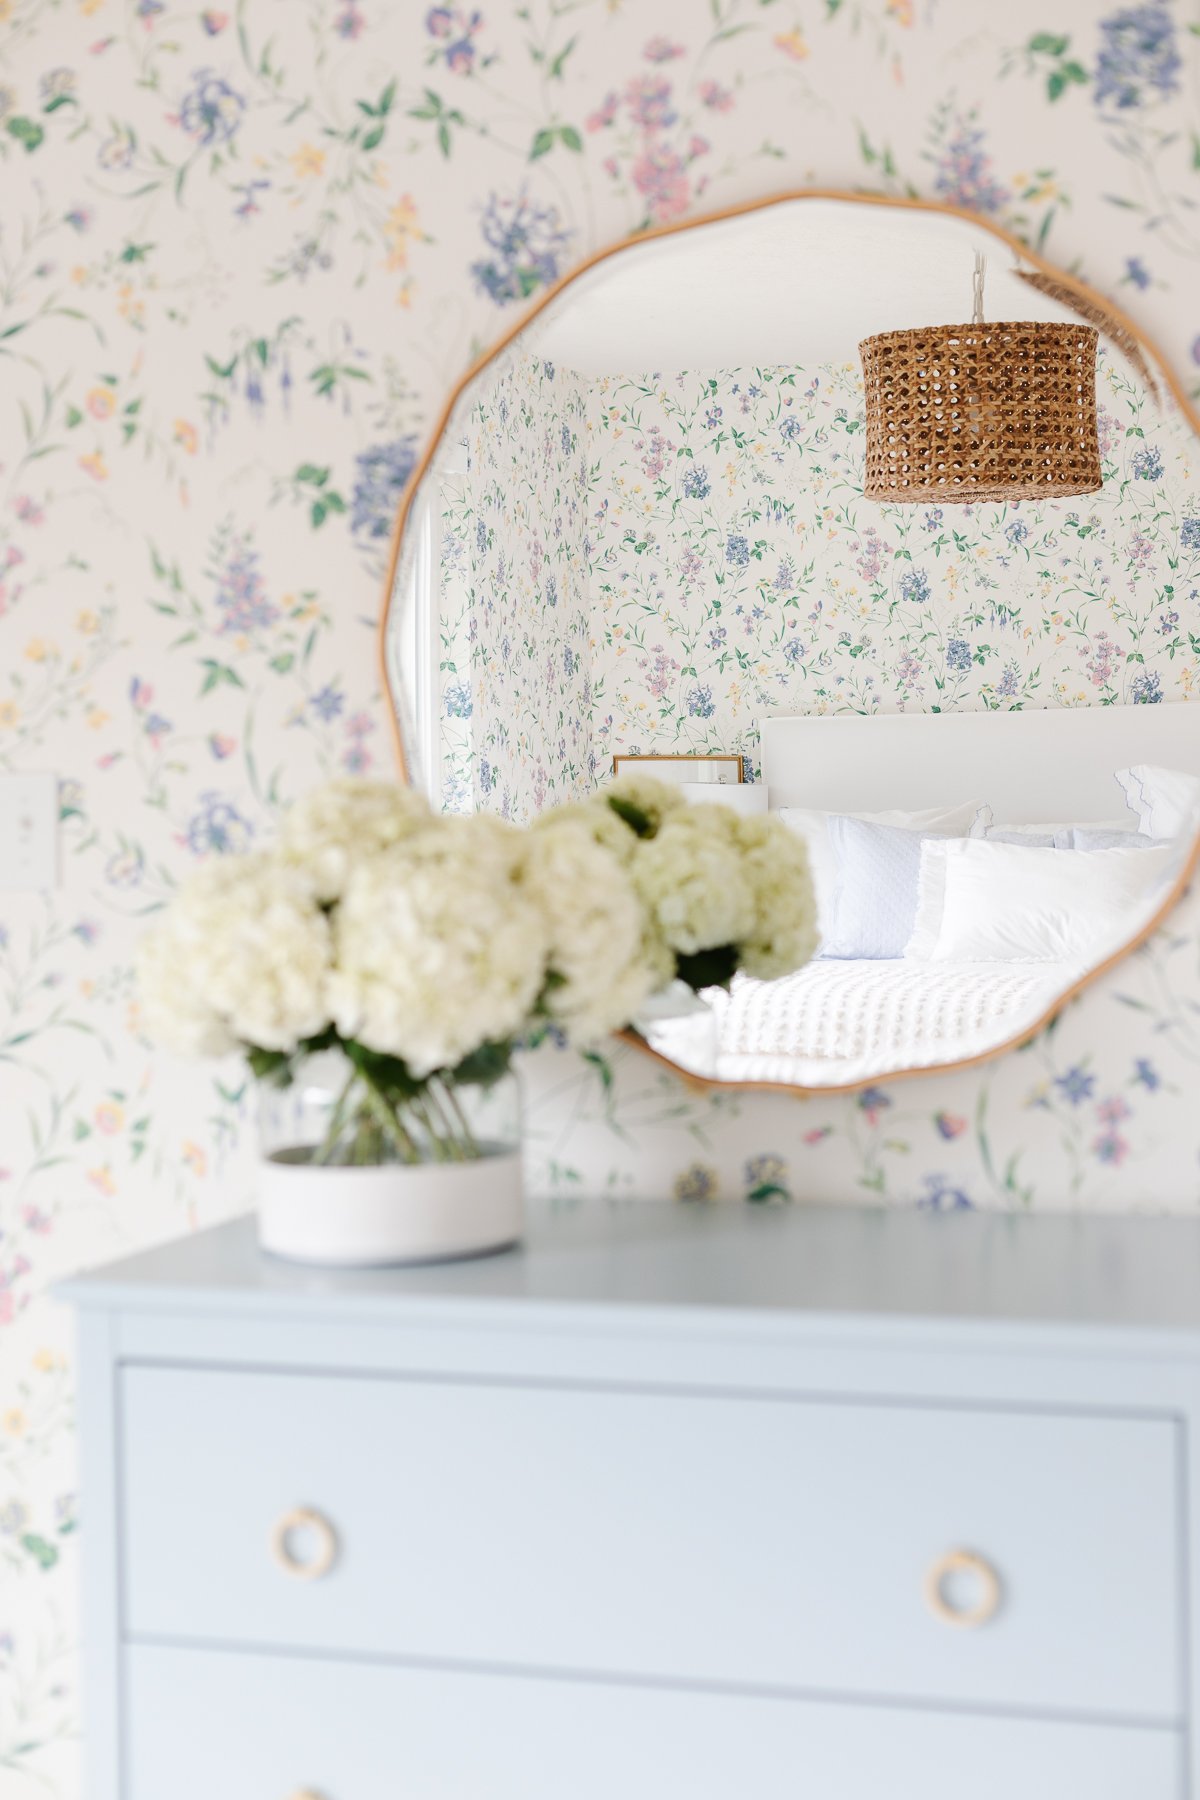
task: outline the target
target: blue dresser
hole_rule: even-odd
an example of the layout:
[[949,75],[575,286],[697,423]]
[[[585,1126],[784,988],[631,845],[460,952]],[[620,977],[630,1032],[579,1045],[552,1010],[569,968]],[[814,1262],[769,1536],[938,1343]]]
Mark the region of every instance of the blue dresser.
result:
[[244,1219],[79,1278],[66,1291],[80,1310],[85,1523],[87,1800],[721,1800],[1177,1800],[1200,1794],[1195,1633],[1200,1420],[1200,1227],[1181,1220],[1022,1218],[824,1209],[591,1204],[535,1217],[523,1250],[456,1266],[327,1274],[264,1260]]

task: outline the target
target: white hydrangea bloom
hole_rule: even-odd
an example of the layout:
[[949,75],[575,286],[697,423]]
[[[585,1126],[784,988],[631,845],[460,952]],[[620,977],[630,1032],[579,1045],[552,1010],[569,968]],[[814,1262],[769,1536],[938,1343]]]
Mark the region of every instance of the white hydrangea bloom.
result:
[[640,842],[632,867],[633,881],[664,942],[672,951],[685,955],[741,942],[752,934],[756,917],[754,888],[742,866],[742,853],[736,830],[738,819],[730,810],[712,804],[677,810],[664,821],[656,837]]
[[328,1024],[327,987],[331,948],[330,927],[304,875],[269,854],[212,859],[196,871],[160,921],[144,938],[139,955],[139,983],[146,1029],[158,1042],[185,1055],[222,1054],[239,1043],[265,1049],[287,1051]]
[[334,923],[336,966],[331,983],[333,1017],[340,1033],[378,1051],[400,1056],[417,1077],[454,1065],[487,1041],[504,1041],[523,1028],[545,979],[548,931],[542,911],[520,878],[524,835],[489,815],[440,819],[434,827],[353,866]]
[[624,801],[646,815],[654,832],[658,831],[665,820],[687,806],[686,799],[675,786],[640,773],[624,773],[602,788],[601,795],[605,801],[614,798]]
[[767,981],[797,970],[813,957],[819,941],[816,900],[806,846],[801,837],[776,818],[761,816],[737,819],[736,831],[741,850],[741,865],[754,893],[755,921],[750,935],[741,942],[741,965],[747,974]]
[[625,823],[601,795],[579,802],[570,802],[545,810],[530,823],[533,833],[552,832],[565,825],[571,831],[582,825],[591,839],[623,864],[631,863],[640,841],[631,827]]
[[549,968],[561,979],[550,986],[546,1008],[577,1044],[592,1045],[606,1034],[628,1026],[649,994],[672,977],[674,963],[647,929],[647,916],[623,864],[594,837],[585,808],[564,810],[554,828],[528,833],[524,861],[525,879],[547,923]]
[[327,903],[340,898],[353,863],[398,843],[430,823],[433,816],[426,800],[416,790],[397,783],[349,776],[326,783],[292,806],[285,816],[279,838],[282,856],[308,873],[318,898]]

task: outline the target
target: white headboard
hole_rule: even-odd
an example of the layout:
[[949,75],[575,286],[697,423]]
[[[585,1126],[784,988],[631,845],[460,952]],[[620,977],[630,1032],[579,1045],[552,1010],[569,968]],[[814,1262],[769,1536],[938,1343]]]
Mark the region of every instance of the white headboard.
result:
[[779,716],[761,721],[763,772],[771,809],[795,805],[840,813],[948,805],[977,796],[991,803],[996,821],[1029,822],[1122,819],[1126,807],[1113,779],[1114,770],[1140,763],[1176,768],[1200,776],[1200,704],[1178,703],[1146,706],[1095,706],[1025,711]]

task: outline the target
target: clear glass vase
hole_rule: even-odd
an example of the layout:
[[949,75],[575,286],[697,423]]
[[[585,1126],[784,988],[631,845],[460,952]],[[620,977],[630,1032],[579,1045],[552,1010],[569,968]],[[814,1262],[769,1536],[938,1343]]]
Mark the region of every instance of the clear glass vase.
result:
[[520,1142],[520,1097],[517,1079],[510,1069],[490,1083],[454,1083],[435,1077],[414,1092],[403,1083],[357,1066],[340,1050],[328,1050],[302,1060],[287,1087],[265,1082],[259,1085],[259,1141],[262,1157],[275,1161],[339,1168],[470,1162],[514,1149]]

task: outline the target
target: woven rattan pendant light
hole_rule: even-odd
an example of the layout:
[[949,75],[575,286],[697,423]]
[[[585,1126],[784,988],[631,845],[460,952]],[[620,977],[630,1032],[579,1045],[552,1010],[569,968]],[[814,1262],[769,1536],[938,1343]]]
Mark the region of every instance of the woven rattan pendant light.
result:
[[976,256],[973,323],[894,331],[871,336],[860,343],[866,398],[866,498],[898,503],[1005,501],[1066,496],[1094,491],[1102,486],[1096,411],[1096,329],[1084,324],[1033,321],[983,323],[983,258]]

